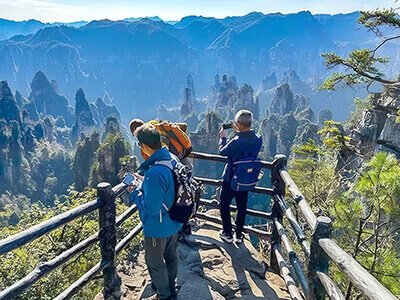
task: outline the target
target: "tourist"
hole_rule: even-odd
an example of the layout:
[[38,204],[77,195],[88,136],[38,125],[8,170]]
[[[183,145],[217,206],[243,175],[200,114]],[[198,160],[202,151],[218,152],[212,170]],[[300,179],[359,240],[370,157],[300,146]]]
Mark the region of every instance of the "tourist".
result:
[[[168,147],[169,151],[173,154],[178,157],[181,162],[185,165],[187,165],[191,168],[193,168],[193,159],[187,156],[192,152],[192,144],[190,138],[186,132],[187,128],[187,123],[174,123],[167,121],[152,120],[146,123],[153,125],[160,134],[163,144]],[[191,226],[187,221],[182,227],[178,235],[178,241],[185,241],[185,234],[191,234]],[[137,118],[131,120],[129,124],[130,130],[133,136],[137,128],[145,123],[143,120]],[[146,158],[146,154],[142,157]]]
[[[220,131],[219,151],[220,155],[227,156],[228,161],[225,167],[223,175],[223,182],[220,197],[220,212],[224,230],[219,233],[222,240],[229,243],[233,242],[232,226],[231,222],[230,207],[233,198],[235,198],[237,207],[235,243],[242,243],[243,236],[242,235],[245,221],[248,199],[248,191],[237,190],[233,190],[231,184],[234,178],[236,169],[234,163],[246,158],[256,160],[262,145],[262,139],[251,128],[253,120],[253,116],[251,112],[247,110],[241,110],[236,113],[234,121],[230,127],[236,131],[236,135],[227,143],[227,135],[226,126],[223,126]],[[254,176],[258,179],[258,173]]]
[[175,282],[177,275],[178,262],[176,249],[177,247],[177,232],[181,229],[182,224],[172,220],[170,217],[167,209],[171,208],[175,200],[175,186],[173,174],[168,168],[161,164],[155,164],[160,161],[173,161],[171,154],[166,148],[162,146],[160,135],[155,127],[148,124],[144,124],[136,129],[134,133],[138,140],[142,155],[145,160],[139,169],[145,177],[140,188],[134,184],[128,189],[131,191],[130,200],[138,206],[140,218],[143,224],[145,259],[153,285],[156,290],[158,299],[164,300],[169,299],[174,299],[175,295]]

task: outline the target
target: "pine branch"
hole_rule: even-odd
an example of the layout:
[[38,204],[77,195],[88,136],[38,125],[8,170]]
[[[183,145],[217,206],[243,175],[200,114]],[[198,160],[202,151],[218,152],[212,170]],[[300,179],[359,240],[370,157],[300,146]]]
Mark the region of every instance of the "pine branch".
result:
[[393,40],[398,39],[400,38],[400,35],[396,35],[398,36],[394,36],[389,38],[384,39],[376,48],[371,51],[371,57],[375,57],[376,52],[386,43],[389,41]]

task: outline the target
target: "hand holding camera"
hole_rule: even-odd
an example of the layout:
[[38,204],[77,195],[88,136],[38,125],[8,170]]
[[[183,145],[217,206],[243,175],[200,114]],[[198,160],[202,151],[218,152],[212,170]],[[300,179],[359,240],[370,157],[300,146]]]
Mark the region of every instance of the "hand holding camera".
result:
[[233,122],[228,122],[230,123],[224,123],[221,128],[219,134],[221,138],[225,137],[226,139],[227,135],[227,134],[226,130],[228,129],[232,129],[233,127]]
[[225,129],[222,127],[221,128],[219,132],[220,139],[221,138],[226,138],[227,137],[227,133]]
[[226,123],[222,125],[222,127],[224,130],[231,129],[233,125],[233,122],[228,122],[230,123]]

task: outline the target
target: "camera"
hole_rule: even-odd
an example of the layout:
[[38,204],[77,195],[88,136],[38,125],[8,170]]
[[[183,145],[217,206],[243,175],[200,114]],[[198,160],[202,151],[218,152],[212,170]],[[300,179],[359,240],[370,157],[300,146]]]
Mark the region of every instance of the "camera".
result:
[[224,130],[232,128],[233,122],[228,122],[230,123],[226,123],[222,125],[222,126]]

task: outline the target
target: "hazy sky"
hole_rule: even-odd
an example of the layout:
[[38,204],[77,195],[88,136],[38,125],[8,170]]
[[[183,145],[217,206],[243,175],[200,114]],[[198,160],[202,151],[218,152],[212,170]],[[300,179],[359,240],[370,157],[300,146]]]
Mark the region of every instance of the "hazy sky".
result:
[[287,13],[309,10],[313,13],[344,13],[353,11],[395,6],[395,0],[85,0],[0,0],[0,18],[4,18],[16,20],[38,19],[42,21],[69,21],[103,19],[107,18],[114,20],[132,17],[158,16],[166,20],[177,20],[187,15],[198,15],[220,17],[232,15],[243,15],[253,11],[268,13],[278,12]]

